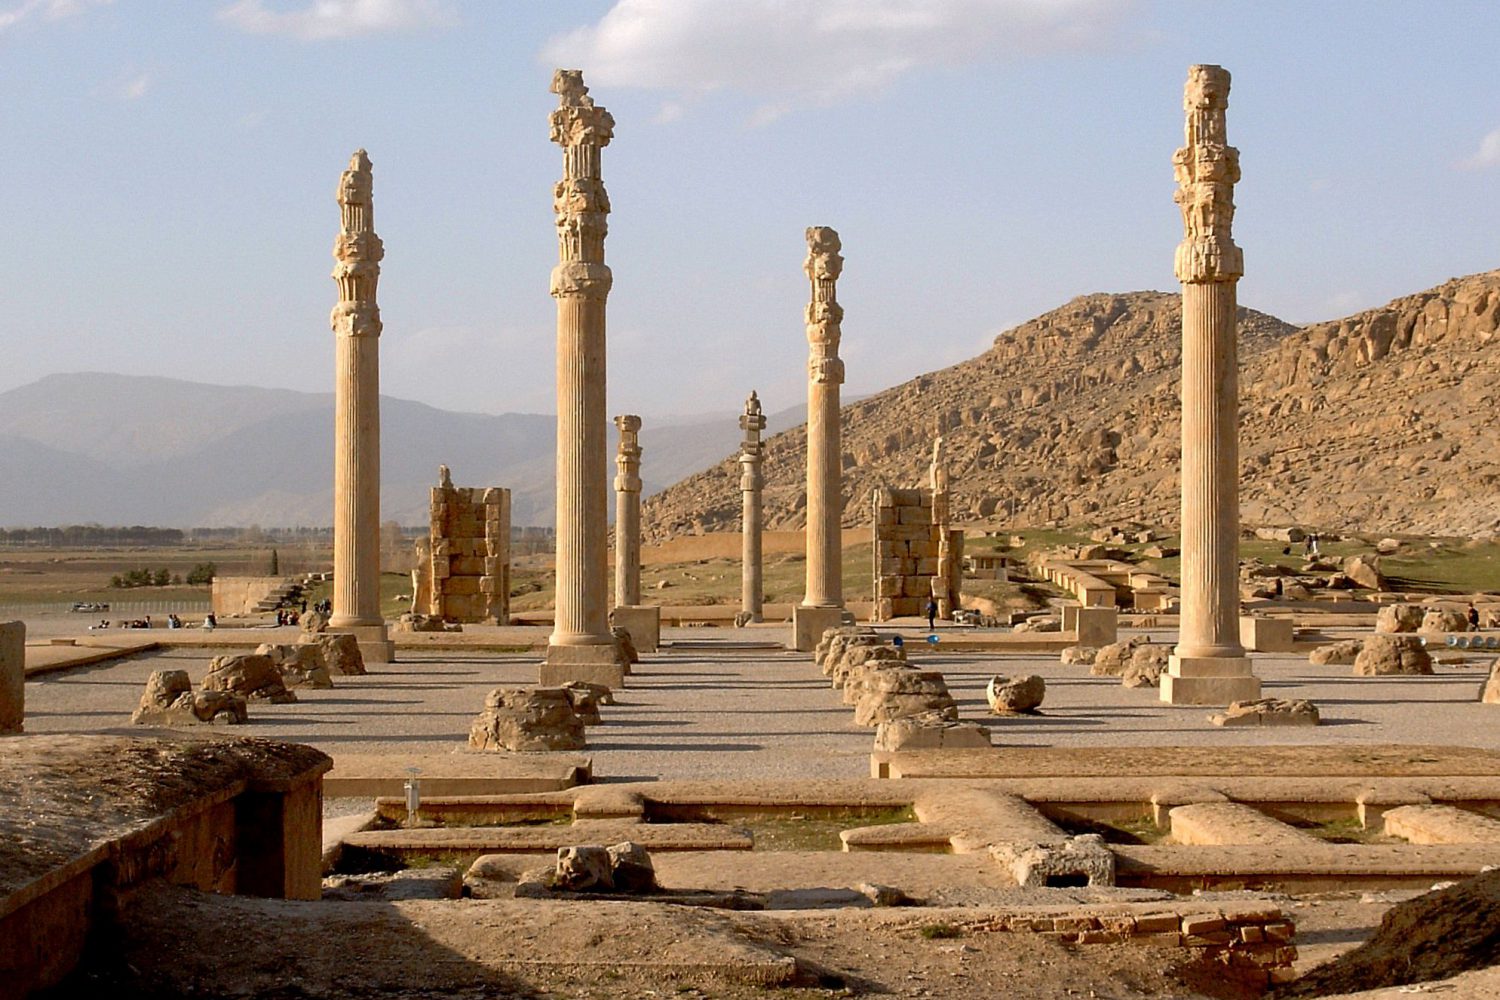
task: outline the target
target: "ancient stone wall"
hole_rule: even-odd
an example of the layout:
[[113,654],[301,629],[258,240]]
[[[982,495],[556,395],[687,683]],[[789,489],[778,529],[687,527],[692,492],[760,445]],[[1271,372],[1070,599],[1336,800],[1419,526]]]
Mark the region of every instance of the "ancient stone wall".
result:
[[431,490],[430,525],[430,597],[426,613],[453,621],[498,624],[509,624],[511,491],[503,488],[458,488],[453,485],[444,466],[441,484]]
[[873,491],[874,573],[875,591],[874,620],[883,621],[896,617],[923,615],[932,590],[932,581],[938,570],[938,544],[932,519],[932,495],[925,490],[881,488]]

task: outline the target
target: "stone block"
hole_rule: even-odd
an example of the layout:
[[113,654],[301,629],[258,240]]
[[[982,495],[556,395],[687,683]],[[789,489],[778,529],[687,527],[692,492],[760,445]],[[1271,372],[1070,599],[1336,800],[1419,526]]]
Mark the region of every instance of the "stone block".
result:
[[921,599],[931,596],[931,575],[914,575],[902,578],[902,596]]
[[561,687],[573,682],[602,685],[616,691],[625,686],[625,677],[628,664],[622,662],[618,648],[614,643],[572,646],[549,645],[545,660],[540,666],[539,679],[540,685]]
[[1069,629],[1065,621],[1062,631],[1076,631],[1078,645],[1100,647],[1116,642],[1118,633],[1118,610],[1112,607],[1080,607],[1075,610],[1076,622],[1074,629]]
[[1242,616],[1239,620],[1240,643],[1247,651],[1268,652],[1290,652],[1294,650],[1294,622],[1288,618],[1272,618],[1249,616]]
[[1160,700],[1172,704],[1210,706],[1227,705],[1236,701],[1252,701],[1260,699],[1260,679],[1251,673],[1248,657],[1180,657],[1174,653],[1169,658],[1168,672],[1160,677]]
[[479,578],[475,576],[452,575],[448,578],[444,592],[455,595],[470,595],[479,593]]
[[794,648],[801,652],[812,652],[827,629],[838,627],[844,623],[844,617],[847,613],[841,608],[826,608],[797,605],[793,609]]
[[639,652],[656,652],[660,645],[660,607],[638,605],[636,606],[617,606],[610,613],[610,623],[612,627],[623,628],[629,633],[634,647]]
[[24,706],[25,624],[20,621],[0,623],[0,734],[21,732],[23,728]]

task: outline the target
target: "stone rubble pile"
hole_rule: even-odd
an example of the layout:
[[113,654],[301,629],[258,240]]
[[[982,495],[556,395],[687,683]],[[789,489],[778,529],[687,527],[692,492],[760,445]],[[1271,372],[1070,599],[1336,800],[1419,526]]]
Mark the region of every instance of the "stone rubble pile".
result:
[[514,891],[517,898],[543,897],[556,892],[606,894],[651,894],[661,891],[649,852],[629,840],[606,847],[602,845],[582,845],[558,848],[556,862],[552,868],[523,874]]
[[149,677],[137,708],[131,718],[132,724],[164,726],[207,724],[229,725],[247,723],[248,716],[245,698],[233,692],[201,689],[194,693],[187,670],[163,670],[153,672]]
[[264,643],[256,648],[255,654],[268,657],[278,669],[286,688],[311,688],[328,689],[334,686],[320,644],[282,644]]
[[1407,675],[1433,675],[1432,659],[1420,639],[1414,636],[1397,634],[1377,634],[1366,638],[1362,649],[1354,660],[1353,673],[1357,676]]
[[298,700],[297,695],[286,687],[280,671],[270,656],[256,653],[217,656],[210,661],[209,670],[201,685],[204,690],[230,692],[249,701],[267,701],[274,704],[292,703]]
[[353,634],[339,633],[308,633],[299,638],[299,644],[316,645],[321,651],[330,675],[356,676],[367,674],[365,663],[356,638]]

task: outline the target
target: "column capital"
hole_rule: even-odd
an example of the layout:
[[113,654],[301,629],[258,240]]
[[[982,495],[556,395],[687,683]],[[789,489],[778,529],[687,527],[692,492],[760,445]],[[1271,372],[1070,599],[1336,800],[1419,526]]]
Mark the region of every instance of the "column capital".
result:
[[1232,282],[1243,276],[1243,253],[1232,240],[1233,188],[1240,178],[1238,151],[1226,141],[1226,115],[1231,74],[1216,65],[1195,65],[1190,67],[1184,95],[1186,145],[1175,152],[1173,162],[1178,189],[1174,197],[1182,213],[1185,235],[1175,254],[1174,269],[1179,281],[1186,283]]
[[559,107],[550,113],[551,140],[563,147],[588,145],[598,147],[606,146],[613,137],[614,120],[608,111],[596,105],[583,81],[581,70],[556,69],[549,91],[559,96]]
[[384,254],[383,243],[373,229],[373,179],[370,159],[364,149],[358,149],[351,156],[348,168],[341,175],[336,195],[341,211],[340,233],[336,236],[333,252],[336,263],[332,276],[338,286],[339,301],[329,317],[335,336],[378,337],[383,328],[376,299],[381,262]]

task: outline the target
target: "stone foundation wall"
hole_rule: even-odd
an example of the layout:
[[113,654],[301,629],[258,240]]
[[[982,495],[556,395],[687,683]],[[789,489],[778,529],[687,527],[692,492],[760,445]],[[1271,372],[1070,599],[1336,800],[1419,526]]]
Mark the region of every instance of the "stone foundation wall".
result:
[[503,488],[459,488],[445,482],[431,491],[430,522],[430,594],[427,614],[458,622],[509,624],[511,504],[511,491]]
[[932,591],[932,581],[938,570],[939,547],[932,519],[932,496],[924,490],[881,488],[873,491],[874,573],[874,620],[883,621],[896,617],[923,615]]

